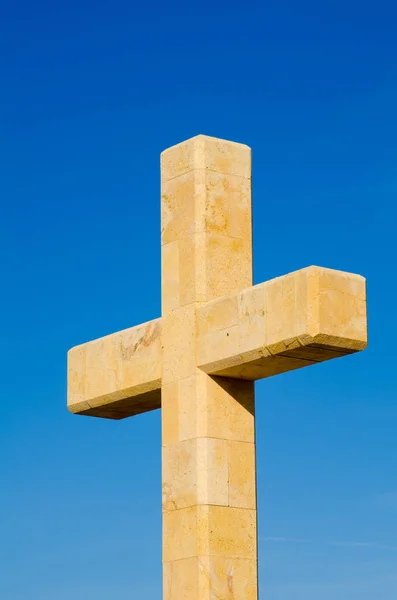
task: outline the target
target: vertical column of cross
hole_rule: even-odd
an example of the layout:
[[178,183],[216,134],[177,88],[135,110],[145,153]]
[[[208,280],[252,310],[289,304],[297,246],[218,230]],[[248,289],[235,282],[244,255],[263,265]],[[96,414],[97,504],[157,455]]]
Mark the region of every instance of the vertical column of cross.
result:
[[[210,600],[217,597],[226,600],[257,600],[257,587],[254,391],[252,382],[210,377],[196,367],[196,308],[206,302],[252,285],[251,188],[251,152],[247,146],[203,136],[199,136],[164,151],[161,158],[162,190],[162,341],[163,345],[162,408],[163,544],[164,580],[164,600]],[[209,328],[221,317],[215,311],[209,320]]]

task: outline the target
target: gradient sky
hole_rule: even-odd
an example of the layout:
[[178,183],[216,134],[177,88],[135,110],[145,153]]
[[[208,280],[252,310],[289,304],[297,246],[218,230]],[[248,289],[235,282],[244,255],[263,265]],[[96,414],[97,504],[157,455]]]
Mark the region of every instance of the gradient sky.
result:
[[355,355],[257,383],[260,595],[269,600],[390,600],[397,596],[397,473],[396,314],[397,70],[396,9],[392,2],[330,2],[281,0],[273,3],[173,2],[139,4],[122,0],[17,1],[0,3],[0,182],[1,204],[0,237],[1,266],[0,307],[0,597],[5,600],[158,600],[161,596],[161,528],[160,411],[119,422],[71,416],[66,409],[66,351],[73,346],[160,315],[159,154],[165,148],[201,132],[249,144],[253,148],[254,273],[255,283],[313,264],[360,273],[368,279],[369,350]]

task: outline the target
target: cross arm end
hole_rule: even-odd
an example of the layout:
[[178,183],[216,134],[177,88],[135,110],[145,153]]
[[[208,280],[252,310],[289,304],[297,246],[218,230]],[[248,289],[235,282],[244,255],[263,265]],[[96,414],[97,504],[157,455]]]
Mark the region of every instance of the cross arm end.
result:
[[239,293],[210,302],[199,310],[197,351],[199,367],[209,374],[255,380],[361,351],[367,347],[366,287],[365,279],[359,275],[313,266],[295,272],[249,288]]
[[159,408],[161,403],[161,319],[157,319],[75,347],[68,351],[68,410],[75,414],[114,419],[120,419]]

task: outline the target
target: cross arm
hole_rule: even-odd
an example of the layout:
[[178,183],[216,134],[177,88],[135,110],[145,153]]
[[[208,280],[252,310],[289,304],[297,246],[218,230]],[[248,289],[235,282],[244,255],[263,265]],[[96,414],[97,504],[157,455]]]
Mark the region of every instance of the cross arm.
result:
[[249,288],[242,292],[211,301],[198,310],[197,323],[197,365],[208,374],[251,380],[256,380],[363,350],[367,344],[366,300],[365,279],[358,275],[317,267],[309,267]]
[[71,412],[90,416],[119,419],[161,407],[161,318],[143,324],[72,348],[68,353],[68,407]]

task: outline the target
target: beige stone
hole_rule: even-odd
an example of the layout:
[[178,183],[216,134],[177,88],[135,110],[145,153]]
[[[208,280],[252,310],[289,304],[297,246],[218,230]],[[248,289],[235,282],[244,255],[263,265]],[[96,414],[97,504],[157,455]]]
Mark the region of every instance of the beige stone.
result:
[[228,505],[233,507],[242,508],[256,509],[255,450],[253,442],[228,441]]
[[170,562],[195,557],[215,556],[233,558],[256,559],[257,547],[256,516],[256,510],[206,504],[202,505],[198,504],[176,510],[164,511],[163,516],[163,562]]
[[161,175],[162,181],[168,181],[173,178],[182,176],[189,171],[202,169],[209,170],[219,173],[231,174],[245,178],[251,178],[251,149],[245,145],[208,136],[199,135],[184,142],[178,144],[164,151],[161,155]]
[[161,166],[162,318],[73,348],[68,354],[68,406],[73,413],[117,419],[162,407],[163,584],[165,600],[258,600],[257,579],[257,547],[254,380],[299,368],[362,350],[367,344],[365,280],[360,276],[318,267],[310,267],[252,287],[251,151],[247,146],[204,136],[198,136],[162,152]]
[[161,337],[161,319],[151,321],[73,348],[68,352],[68,407],[71,412],[99,417],[119,419],[161,407],[161,376],[162,360]]
[[255,479],[255,450],[253,442],[245,442],[209,437],[193,437],[163,447],[163,511],[165,512],[197,505],[214,505],[256,509]]
[[164,563],[164,600],[172,600],[176,598],[183,600],[257,600],[257,583],[256,579],[257,567],[257,560],[236,558],[228,558],[214,555],[200,558],[196,557],[174,561]]
[[163,566],[163,596],[164,600],[174,600],[176,597],[179,600],[201,600],[206,599],[210,600],[209,594],[203,594],[204,586],[207,586],[206,578],[200,567],[200,562],[199,557],[195,556],[190,558],[173,561],[164,561]]
[[239,558],[232,558],[214,555],[204,557],[200,562],[200,573],[203,579],[202,589],[204,593],[202,597],[211,600],[216,600],[220,599],[229,600],[235,600],[239,599],[250,600],[257,600],[258,594],[256,577],[257,569],[257,561],[253,559]]
[[197,362],[199,367],[209,374],[255,380],[362,350],[367,346],[367,333],[365,280],[360,276],[318,267],[310,267],[247,289],[242,292],[214,300],[199,308],[197,314]]

